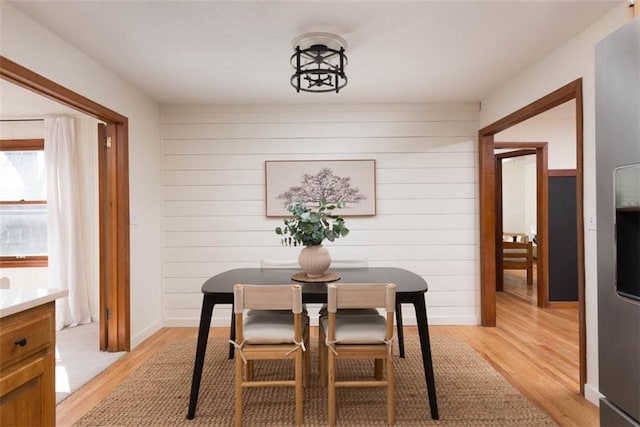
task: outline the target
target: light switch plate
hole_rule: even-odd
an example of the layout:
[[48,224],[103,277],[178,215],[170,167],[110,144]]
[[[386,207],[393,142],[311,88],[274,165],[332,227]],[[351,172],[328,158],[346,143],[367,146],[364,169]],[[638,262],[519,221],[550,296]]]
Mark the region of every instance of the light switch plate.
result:
[[594,208],[589,208],[585,210],[585,217],[586,229],[589,230],[597,230],[597,226],[596,209]]

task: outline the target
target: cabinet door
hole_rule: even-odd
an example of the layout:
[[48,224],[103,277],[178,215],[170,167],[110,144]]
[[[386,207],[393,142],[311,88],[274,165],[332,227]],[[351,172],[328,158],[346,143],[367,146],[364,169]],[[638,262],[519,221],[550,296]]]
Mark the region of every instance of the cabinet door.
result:
[[52,406],[47,400],[43,400],[43,396],[47,396],[51,393],[53,373],[53,356],[49,353],[41,357],[34,359],[0,380],[0,425],[4,427],[13,426],[38,426],[55,425],[55,402]]
[[0,319],[0,426],[55,426],[55,359],[54,355],[55,341],[55,306],[53,301]]

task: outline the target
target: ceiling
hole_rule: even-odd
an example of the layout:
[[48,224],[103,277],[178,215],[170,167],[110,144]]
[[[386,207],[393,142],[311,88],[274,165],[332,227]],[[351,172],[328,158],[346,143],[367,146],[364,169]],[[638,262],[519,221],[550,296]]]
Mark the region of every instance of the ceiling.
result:
[[[194,103],[232,104],[478,102],[569,40],[624,1],[620,0],[499,1],[214,1],[10,1],[12,5],[140,89],[161,104]],[[297,35],[314,31],[333,32],[347,40],[349,84],[339,93],[298,93],[290,86],[292,41]],[[11,95],[15,88],[2,83],[3,98]],[[11,114],[9,103],[4,102],[2,115]]]

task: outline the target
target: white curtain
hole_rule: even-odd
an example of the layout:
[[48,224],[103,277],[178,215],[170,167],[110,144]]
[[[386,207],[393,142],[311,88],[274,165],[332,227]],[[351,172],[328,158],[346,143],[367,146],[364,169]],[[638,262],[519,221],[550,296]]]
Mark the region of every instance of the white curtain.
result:
[[78,161],[73,118],[58,116],[45,118],[44,125],[45,142],[44,147],[47,178],[48,228],[48,271],[49,287],[54,288],[68,289],[68,297],[56,301],[56,329],[60,330],[65,326],[73,326],[91,322],[84,255],[82,244],[79,182],[78,181]]

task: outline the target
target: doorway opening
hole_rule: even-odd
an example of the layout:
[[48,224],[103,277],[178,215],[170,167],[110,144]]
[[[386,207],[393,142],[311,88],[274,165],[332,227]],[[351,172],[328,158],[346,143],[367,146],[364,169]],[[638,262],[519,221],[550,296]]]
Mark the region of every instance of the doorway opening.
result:
[[99,158],[99,169],[100,189],[99,193],[100,279],[100,349],[113,352],[130,350],[130,306],[129,295],[130,279],[128,150],[128,122],[127,118],[44,77],[0,55],[0,78],[1,78],[93,117],[106,123]]
[[[496,289],[501,291],[504,278],[503,253],[504,232],[510,230],[503,230],[504,219],[503,212],[504,201],[503,196],[503,162],[507,159],[515,159],[533,155],[535,159],[535,226],[535,236],[528,236],[521,227],[516,231],[524,231],[527,240],[535,238],[536,249],[535,258],[536,282],[536,306],[543,308],[548,305],[548,241],[547,237],[548,223],[548,144],[544,142],[500,142],[494,144],[495,150],[510,150],[495,154],[496,187]],[[533,270],[534,258],[532,254],[524,263],[531,263],[531,269]],[[532,275],[533,271],[527,273]]]
[[[496,205],[497,201],[495,155],[495,135],[513,126],[571,100],[575,100],[576,164],[576,238],[579,324],[579,341],[580,391],[583,395],[586,378],[586,329],[585,306],[584,231],[583,206],[583,118],[582,79],[578,79],[491,124],[479,131],[479,157],[480,241],[481,295],[481,322],[483,326],[496,326],[496,321],[497,237]],[[543,234],[549,232],[538,225],[537,234],[541,240]],[[537,259],[549,256],[540,246]]]

